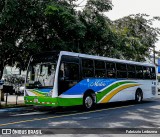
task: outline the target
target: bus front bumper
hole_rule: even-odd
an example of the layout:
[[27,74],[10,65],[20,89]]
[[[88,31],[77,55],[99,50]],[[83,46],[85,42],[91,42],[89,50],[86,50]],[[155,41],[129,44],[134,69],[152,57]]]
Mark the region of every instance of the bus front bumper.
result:
[[56,98],[49,97],[45,96],[47,97],[37,96],[25,96],[24,99],[25,104],[30,105],[46,106],[48,106],[57,107],[58,105],[58,99]]

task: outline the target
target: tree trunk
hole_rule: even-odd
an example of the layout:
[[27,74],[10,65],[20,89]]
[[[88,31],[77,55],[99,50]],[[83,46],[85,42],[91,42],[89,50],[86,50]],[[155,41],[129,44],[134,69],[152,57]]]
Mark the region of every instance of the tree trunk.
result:
[[0,65],[0,81],[2,79],[4,67],[3,63],[1,64]]

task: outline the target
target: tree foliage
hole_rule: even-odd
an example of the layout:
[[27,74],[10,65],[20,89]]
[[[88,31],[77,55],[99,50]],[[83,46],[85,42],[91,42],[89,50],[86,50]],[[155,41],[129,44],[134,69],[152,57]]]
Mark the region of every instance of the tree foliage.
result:
[[[135,14],[137,15],[132,15],[125,17],[121,19],[116,20],[113,24],[113,28],[112,30],[118,35],[118,39],[119,43],[118,50],[121,50],[121,57],[132,60],[140,61],[145,59],[145,57],[149,57],[152,48],[153,49],[155,45],[155,44],[157,41],[158,40],[157,37],[159,34],[159,29],[155,28],[154,28],[151,26],[153,21],[153,19],[146,19],[150,16],[143,14]],[[124,49],[122,50],[120,49]]]
[[77,11],[75,2],[78,0],[47,0],[43,1],[37,0],[0,0],[0,71],[2,71],[5,65],[12,65],[16,63],[18,67],[25,69],[30,55],[43,51],[54,50],[64,50],[85,53],[97,55],[113,57],[126,59],[140,61],[145,59],[150,53],[157,39],[159,33],[159,29],[151,27],[151,23],[155,20],[159,20],[160,17],[155,17],[152,19],[148,19],[147,20],[148,16],[143,14],[131,15],[115,21],[111,21],[110,19],[105,16],[105,12],[107,12],[112,9],[113,6],[111,0],[88,0],[85,7],[82,11]]

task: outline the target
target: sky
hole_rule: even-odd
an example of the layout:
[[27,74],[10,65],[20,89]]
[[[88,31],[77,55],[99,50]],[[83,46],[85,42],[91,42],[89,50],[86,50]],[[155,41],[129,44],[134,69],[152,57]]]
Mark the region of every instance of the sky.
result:
[[[113,8],[112,10],[105,14],[112,20],[115,20],[131,14],[144,13],[150,15],[151,17],[156,16],[160,16],[160,0],[112,0]],[[159,39],[159,41],[155,44],[156,46],[156,50],[160,50],[160,37],[158,37]],[[159,21],[155,22],[154,22],[153,26],[155,27],[159,27],[160,29],[160,21],[158,22]]]
[[[140,14],[144,13],[150,15],[151,17],[155,16],[159,16],[160,18],[160,0],[112,0],[113,8],[112,10],[107,13],[106,12],[106,16],[108,16],[111,20],[115,20],[120,18],[124,18],[122,17],[127,16],[131,14],[135,14],[142,13]],[[159,36],[159,41],[155,44],[156,46],[156,50],[160,50],[160,38]],[[153,27],[159,27],[160,29],[160,21],[158,22],[159,21],[155,22],[154,21]],[[83,2],[80,4],[83,5],[85,4],[85,0],[79,0],[79,2]]]

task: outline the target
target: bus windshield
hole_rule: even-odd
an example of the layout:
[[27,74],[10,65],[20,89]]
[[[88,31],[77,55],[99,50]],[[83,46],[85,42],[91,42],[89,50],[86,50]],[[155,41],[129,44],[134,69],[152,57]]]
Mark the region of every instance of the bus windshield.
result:
[[58,59],[58,55],[54,53],[47,53],[43,54],[39,54],[32,57],[31,56],[29,67],[27,73],[26,87],[29,88],[38,88],[49,87],[53,87],[54,80],[56,68]]

